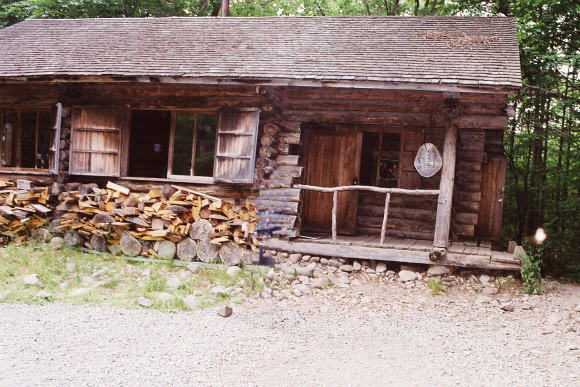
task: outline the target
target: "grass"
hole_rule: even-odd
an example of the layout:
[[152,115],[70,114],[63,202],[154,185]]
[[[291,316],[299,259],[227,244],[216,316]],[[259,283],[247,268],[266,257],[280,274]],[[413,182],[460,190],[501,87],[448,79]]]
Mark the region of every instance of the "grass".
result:
[[[243,302],[244,297],[260,292],[263,288],[263,273],[242,269],[233,279],[221,268],[205,268],[194,274],[183,268],[164,262],[135,262],[115,255],[85,253],[73,248],[54,250],[45,244],[14,244],[0,248],[0,302],[14,302],[36,304],[55,302],[78,304],[96,304],[132,308],[139,308],[136,301],[140,296],[153,300],[152,308],[169,313],[188,309],[183,300],[186,296],[195,295],[200,309],[223,304]],[[30,274],[38,274],[42,281],[42,286],[29,286],[24,284],[23,277]],[[215,286],[239,289],[231,293],[213,294],[210,289]],[[167,282],[172,276],[181,279],[182,285],[176,289],[169,288]],[[51,297],[47,299],[36,297],[40,289],[51,292]],[[172,294],[173,298],[163,301],[157,297],[160,292]],[[74,264],[74,270],[68,271],[67,265]]]
[[431,294],[434,295],[441,295],[445,294],[446,290],[445,286],[440,279],[436,278],[430,278],[428,282],[428,286],[431,290]]

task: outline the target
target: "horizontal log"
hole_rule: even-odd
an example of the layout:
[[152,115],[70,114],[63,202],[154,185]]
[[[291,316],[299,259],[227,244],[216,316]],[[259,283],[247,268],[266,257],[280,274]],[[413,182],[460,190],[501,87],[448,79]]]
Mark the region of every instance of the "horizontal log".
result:
[[276,162],[280,165],[296,166],[299,165],[299,157],[301,156],[295,155],[280,155],[276,157]]
[[299,203],[297,202],[271,200],[270,200],[258,198],[255,202],[259,212],[268,211],[281,211],[285,214],[296,214],[298,210]]
[[414,190],[410,189],[390,188],[384,188],[372,186],[357,185],[353,186],[327,187],[323,187],[307,185],[295,185],[295,188],[320,192],[351,191],[370,191],[380,193],[384,193],[412,195],[438,195],[440,191],[436,190]]
[[300,133],[296,133],[285,132],[278,134],[278,139],[280,143],[285,144],[300,144],[301,142]]
[[292,188],[285,189],[267,189],[261,190],[259,194],[259,198],[264,199],[271,198],[277,200],[298,201],[300,197],[300,189]]
[[456,224],[469,225],[476,225],[478,222],[478,214],[476,213],[462,212],[456,212],[453,216],[453,218]]
[[[431,210],[411,208],[398,208],[391,205],[389,208],[389,218],[393,218],[415,220],[420,220],[428,222],[435,222],[435,211]],[[384,211],[384,206],[373,206],[363,205],[358,207],[357,215],[364,216],[382,218]]]
[[304,167],[298,166],[285,166],[281,165],[283,166],[277,166],[272,173],[272,177],[295,177],[297,178],[302,176],[303,168]]

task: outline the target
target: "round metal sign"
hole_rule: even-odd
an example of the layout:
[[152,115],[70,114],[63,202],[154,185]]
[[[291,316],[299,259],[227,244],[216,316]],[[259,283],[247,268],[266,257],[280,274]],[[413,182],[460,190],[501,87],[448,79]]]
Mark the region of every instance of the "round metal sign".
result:
[[425,143],[419,147],[416,156],[414,160],[414,165],[417,171],[421,176],[426,178],[431,177],[438,173],[442,166],[442,158],[437,148],[434,144],[430,143]]

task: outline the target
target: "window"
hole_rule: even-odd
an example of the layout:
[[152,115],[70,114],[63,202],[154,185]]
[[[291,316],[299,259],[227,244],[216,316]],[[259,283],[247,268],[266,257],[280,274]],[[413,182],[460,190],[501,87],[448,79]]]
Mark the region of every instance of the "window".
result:
[[171,150],[171,168],[169,176],[192,176],[211,177],[213,176],[216,141],[217,117],[214,115],[191,113],[179,113],[175,113],[172,140],[170,144]]
[[379,132],[377,133],[364,133],[363,138],[363,146],[361,164],[361,171],[360,184],[367,185],[392,188],[393,187],[398,187],[399,165],[400,143],[400,134],[396,133]]
[[19,110],[17,111],[0,111],[0,138],[1,166],[5,168],[49,169],[49,162],[52,128],[52,116],[50,111],[29,111]]

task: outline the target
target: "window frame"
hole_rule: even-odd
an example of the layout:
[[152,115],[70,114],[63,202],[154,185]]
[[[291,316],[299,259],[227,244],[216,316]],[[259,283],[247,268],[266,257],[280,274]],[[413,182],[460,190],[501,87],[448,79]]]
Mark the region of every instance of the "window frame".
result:
[[[16,143],[16,153],[15,157],[17,166],[9,167],[0,165],[0,174],[13,174],[50,175],[50,171],[52,168],[50,156],[47,162],[47,168],[27,167],[23,167],[19,166],[22,160],[22,151],[21,147],[22,143],[22,113],[36,113],[35,142],[35,154],[37,154],[39,146],[38,140],[39,134],[39,120],[38,118],[40,113],[48,113],[53,124],[54,124],[55,116],[52,108],[44,106],[40,107],[0,107],[0,125],[3,123],[5,114],[7,112],[15,112],[18,116],[18,121],[13,138]],[[52,152],[54,158],[54,138],[51,142],[50,139],[55,133],[51,133],[49,138],[48,147],[49,151]],[[54,125],[52,125],[50,130],[54,132]],[[3,144],[0,137],[0,146],[3,146]],[[36,163],[36,156],[35,158],[35,165]],[[3,160],[1,157],[0,162]]]
[[[374,127],[371,128],[361,128],[360,132],[365,133],[374,133],[379,135],[379,140],[378,155],[375,167],[376,167],[376,175],[372,177],[375,183],[373,186],[377,186],[378,179],[380,172],[380,167],[381,155],[383,140],[383,135],[386,133],[399,135],[398,159],[397,174],[397,183],[395,188],[401,188],[402,168],[402,161],[404,149],[404,128],[396,128]],[[362,151],[361,156],[362,158]]]
[[[215,115],[219,122],[219,113],[216,111],[201,110],[193,109],[170,109],[171,116],[170,123],[170,130],[168,147],[167,179],[171,181],[179,181],[195,183],[210,184],[214,184],[214,176],[177,175],[173,174],[174,145],[175,135],[176,118],[177,114],[191,114],[198,115],[202,114],[211,115]],[[192,125],[193,137],[192,144],[191,169],[194,170],[195,166],[197,132],[197,128]],[[216,158],[217,146],[217,123],[216,126],[216,141],[214,147],[214,163]]]

